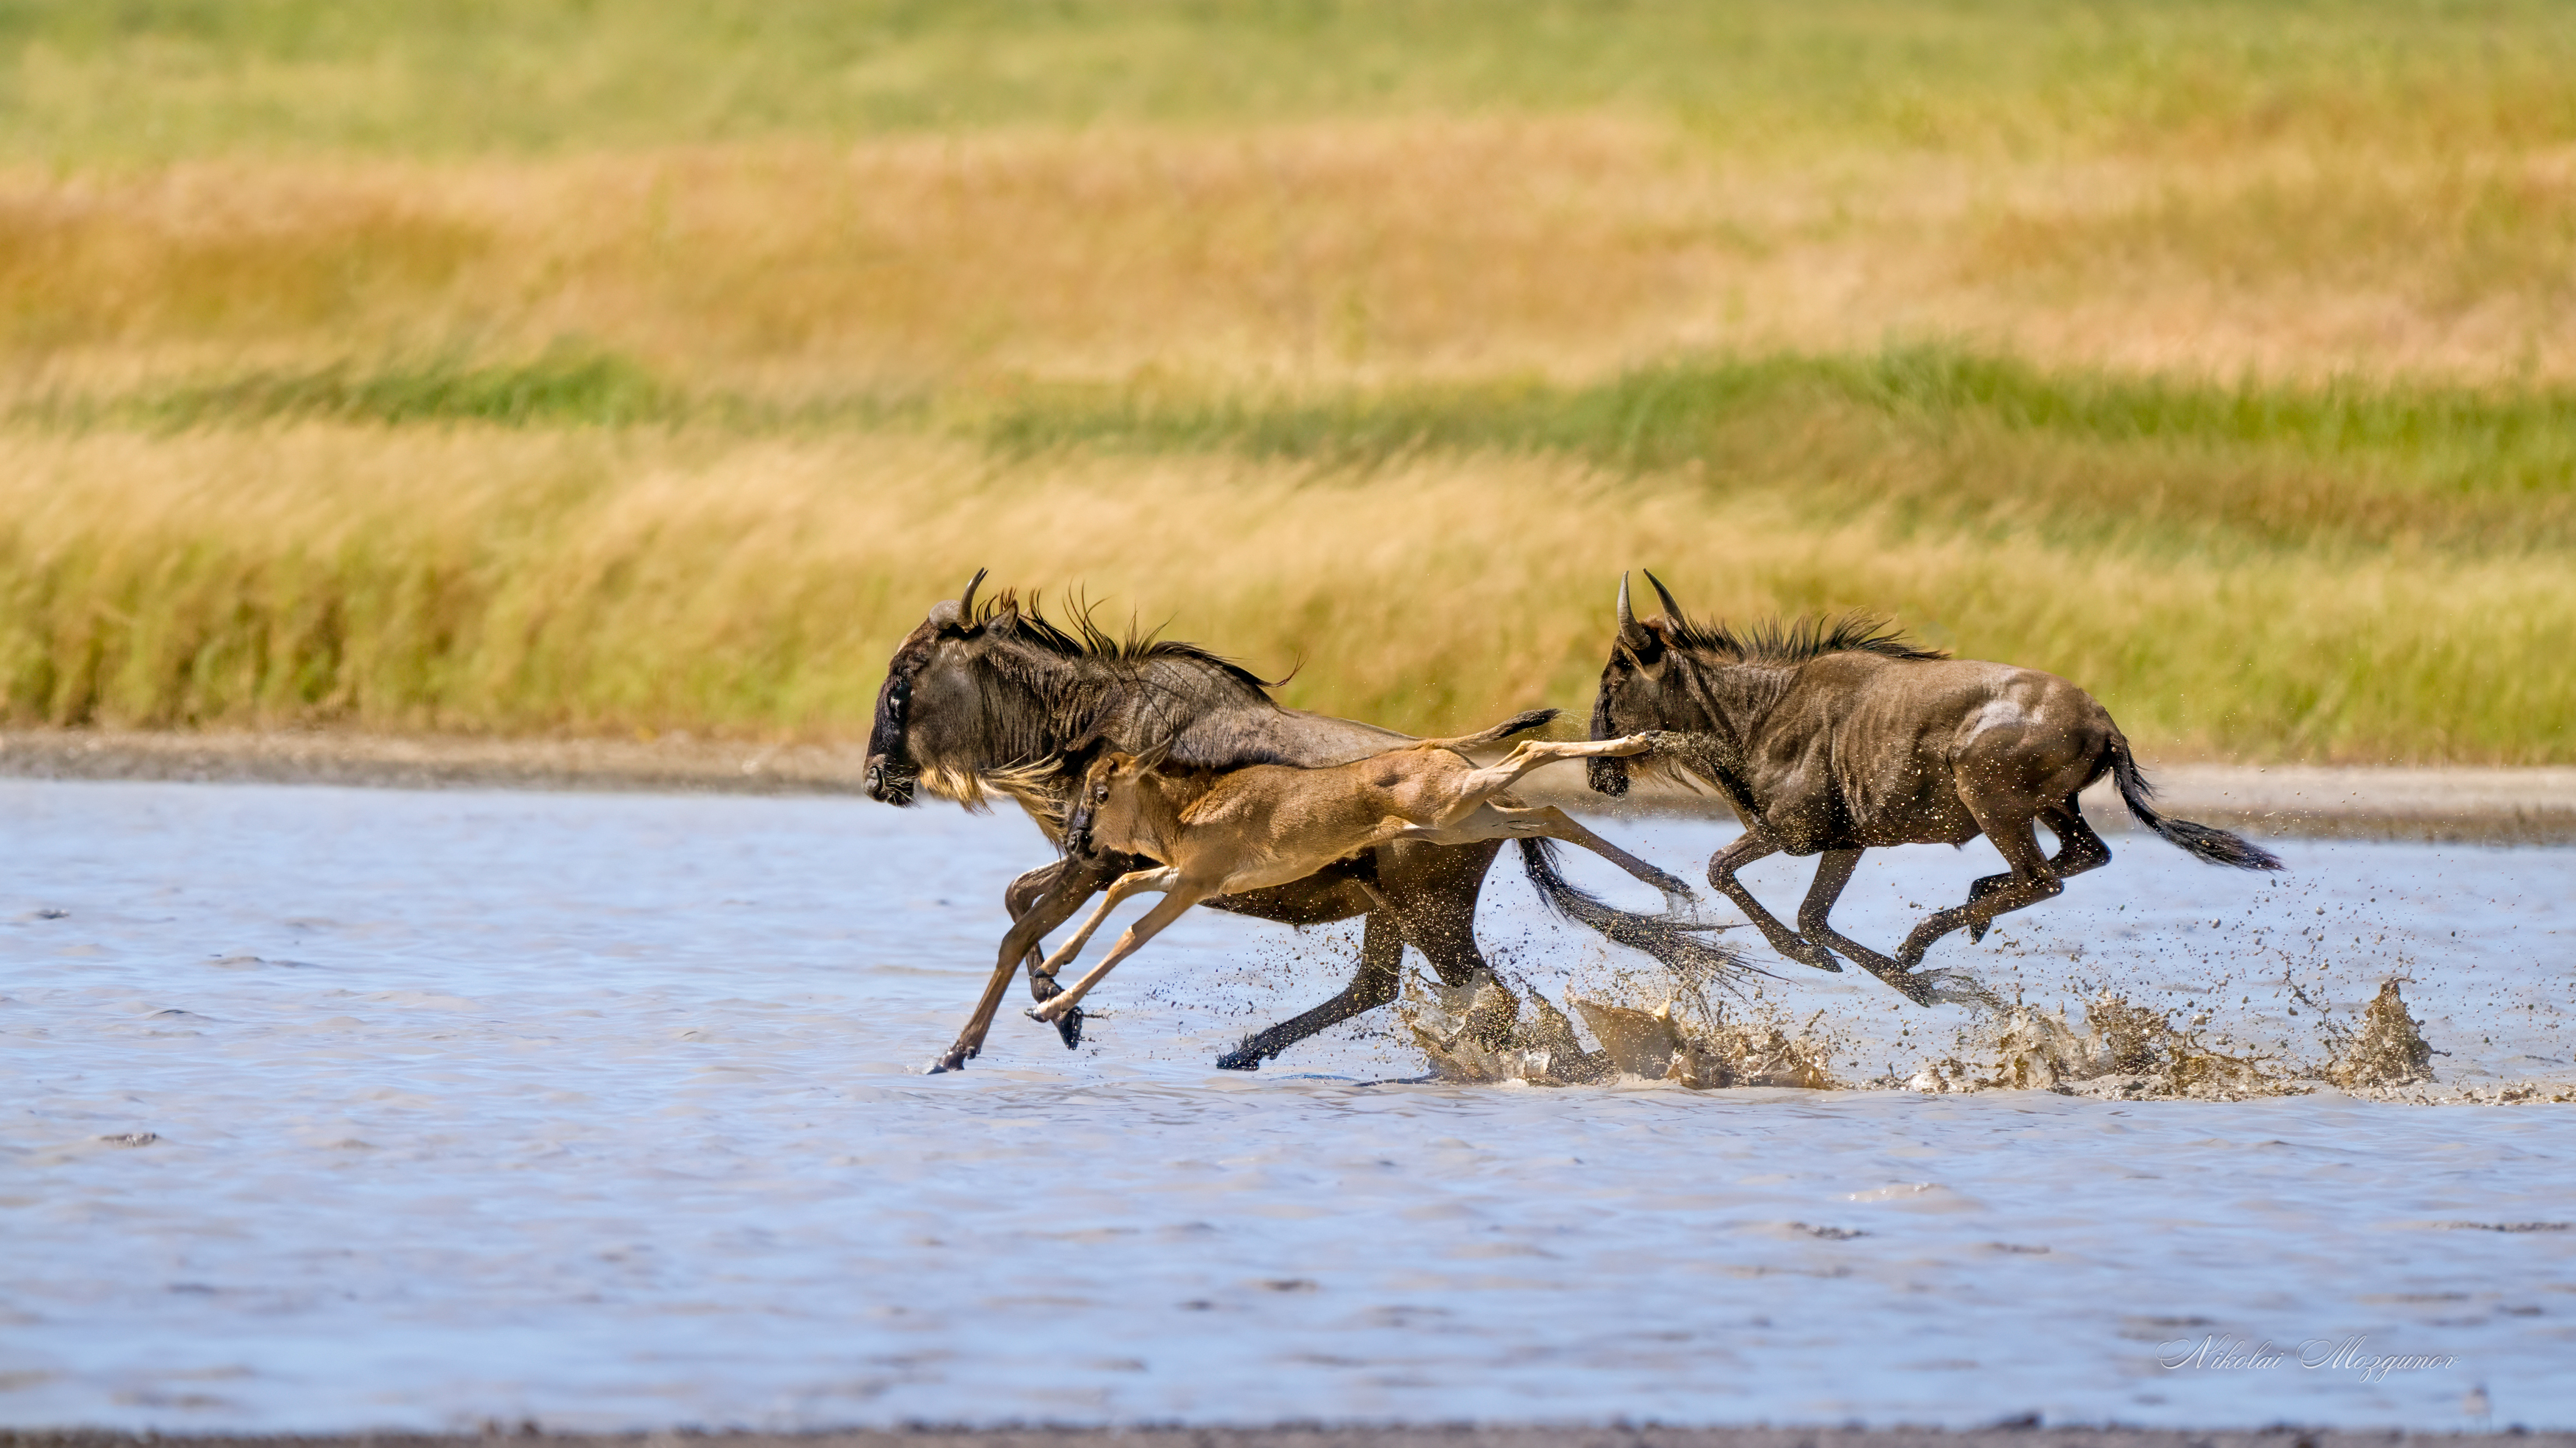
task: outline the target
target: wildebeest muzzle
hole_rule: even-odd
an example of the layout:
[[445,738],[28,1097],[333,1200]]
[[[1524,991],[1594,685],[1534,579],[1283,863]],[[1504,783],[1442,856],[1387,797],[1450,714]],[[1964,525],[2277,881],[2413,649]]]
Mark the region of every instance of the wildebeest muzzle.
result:
[[867,758],[863,780],[864,790],[870,798],[900,807],[912,805],[918,781],[918,774],[880,755]]

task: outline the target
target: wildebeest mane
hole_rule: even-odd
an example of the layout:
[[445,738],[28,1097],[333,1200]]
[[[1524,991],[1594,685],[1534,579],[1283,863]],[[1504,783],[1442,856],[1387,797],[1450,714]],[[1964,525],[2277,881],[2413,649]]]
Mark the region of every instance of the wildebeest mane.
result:
[[1897,659],[1930,660],[1950,658],[1948,651],[1915,645],[1884,620],[1856,613],[1832,617],[1812,616],[1793,620],[1765,619],[1737,631],[1722,623],[1700,623],[1674,612],[1666,614],[1662,634],[1668,647],[1700,653],[1727,656],[1730,662],[1796,664],[1837,653],[1864,652]]
[[995,597],[978,603],[970,627],[985,628],[1007,620],[1007,630],[1013,637],[1065,659],[1133,666],[1165,660],[1190,662],[1206,666],[1265,696],[1293,675],[1267,681],[1240,664],[1194,643],[1158,638],[1155,631],[1139,632],[1132,627],[1124,636],[1112,634],[1096,622],[1094,605],[1069,597],[1070,627],[1061,626],[1044,616],[1037,593],[1024,602],[1008,588]]

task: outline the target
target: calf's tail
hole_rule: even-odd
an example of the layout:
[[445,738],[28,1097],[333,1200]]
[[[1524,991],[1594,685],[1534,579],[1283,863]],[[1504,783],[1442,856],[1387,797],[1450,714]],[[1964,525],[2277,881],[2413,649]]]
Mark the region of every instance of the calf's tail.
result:
[[1518,840],[1528,877],[1551,912],[1598,932],[1611,941],[1648,954],[1694,985],[1714,982],[1725,986],[1744,973],[1769,974],[1752,967],[1739,953],[1700,937],[1699,932],[1717,928],[1658,915],[1640,915],[1617,909],[1567,881],[1557,868],[1555,840],[1524,836]]
[[2161,838],[2206,862],[2250,870],[2277,871],[2286,868],[2278,857],[2233,833],[2160,814],[2152,805],[2153,788],[2138,768],[2125,738],[2114,732],[2110,748],[2110,765],[2117,789],[2133,816]]

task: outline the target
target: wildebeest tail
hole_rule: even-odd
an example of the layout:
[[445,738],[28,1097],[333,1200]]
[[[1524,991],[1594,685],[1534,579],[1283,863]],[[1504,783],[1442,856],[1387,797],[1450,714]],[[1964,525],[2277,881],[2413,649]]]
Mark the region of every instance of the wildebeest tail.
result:
[[2278,857],[2233,833],[2160,814],[2152,805],[2153,789],[2137,766],[2125,738],[2114,733],[2111,744],[2111,771],[2120,794],[2135,818],[2166,841],[2207,862],[2252,870],[2276,871],[2286,868]]
[[1525,837],[1518,840],[1529,879],[1551,911],[1597,932],[1613,942],[1645,952],[1694,985],[1713,982],[1725,986],[1739,973],[1769,974],[1749,965],[1739,953],[1699,937],[1698,933],[1715,927],[1693,924],[1664,916],[1640,915],[1618,909],[1565,880],[1557,866],[1555,840]]
[[1414,747],[1447,749],[1463,751],[1488,746],[1520,734],[1541,728],[1554,721],[1562,712],[1552,708],[1526,710],[1501,723],[1474,734],[1449,738],[1420,740]]

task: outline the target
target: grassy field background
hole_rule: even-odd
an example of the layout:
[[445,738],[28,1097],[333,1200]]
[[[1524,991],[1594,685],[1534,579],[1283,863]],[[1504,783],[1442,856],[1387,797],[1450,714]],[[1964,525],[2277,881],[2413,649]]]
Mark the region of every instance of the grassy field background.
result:
[[1471,727],[1516,706],[1586,701],[1619,571],[1648,565],[1710,613],[1867,609],[1956,651],[2050,668],[2093,689],[2155,754],[2257,760],[2569,763],[2576,750],[2576,29],[2553,4],[2295,3],[1181,4],[57,3],[0,3],[0,683],[13,722],[853,736],[894,642],[979,565],[1285,672],[1291,701],[1419,729]]

